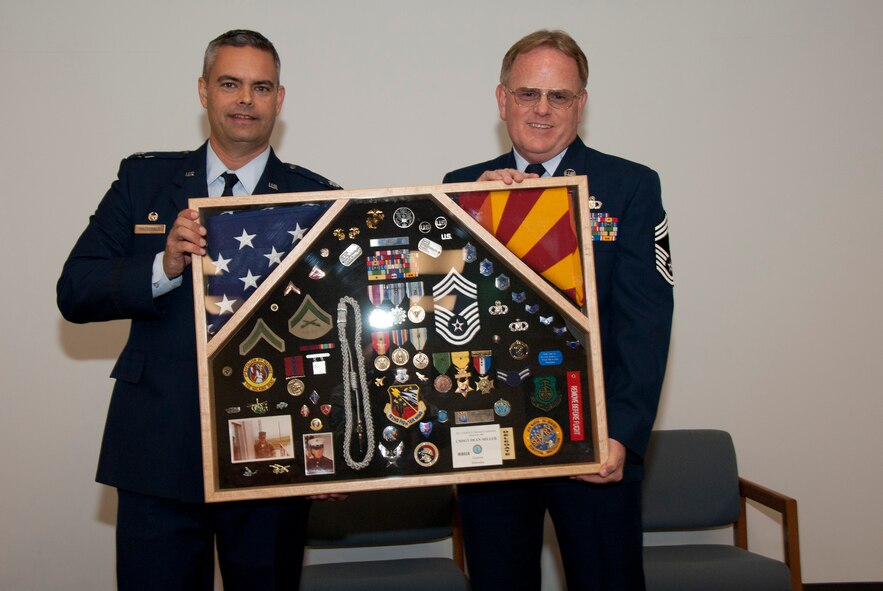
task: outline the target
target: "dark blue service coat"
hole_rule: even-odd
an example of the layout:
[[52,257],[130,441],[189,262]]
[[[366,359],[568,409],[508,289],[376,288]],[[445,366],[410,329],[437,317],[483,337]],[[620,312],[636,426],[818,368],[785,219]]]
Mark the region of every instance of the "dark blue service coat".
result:
[[[128,341],[110,375],[116,380],[108,413],[97,472],[97,481],[125,490],[191,502],[203,501],[203,488],[193,295],[191,272],[184,271],[182,286],[154,300],[150,284],[155,254],[164,250],[166,238],[179,212],[188,207],[188,198],[206,196],[206,144],[192,152],[151,153],[137,154],[122,161],[117,178],[97,208],[66,261],[57,285],[58,306],[66,320],[79,323],[120,319],[132,319]],[[306,169],[281,162],[272,151],[255,193],[260,194],[317,191],[339,188],[336,184]],[[135,234],[135,224],[165,224],[164,234]]]
[[[624,480],[633,481],[642,478],[641,462],[655,418],[668,355],[673,307],[673,300],[666,214],[662,205],[659,176],[648,167],[588,148],[578,136],[569,147],[553,176],[563,176],[565,170],[572,170],[577,175],[587,175],[590,195],[602,203],[595,212],[618,219],[617,237],[612,241],[593,241],[593,245],[609,436],[627,446],[628,458]],[[517,167],[511,151],[492,160],[450,172],[444,178],[445,183],[476,181],[483,171]]]

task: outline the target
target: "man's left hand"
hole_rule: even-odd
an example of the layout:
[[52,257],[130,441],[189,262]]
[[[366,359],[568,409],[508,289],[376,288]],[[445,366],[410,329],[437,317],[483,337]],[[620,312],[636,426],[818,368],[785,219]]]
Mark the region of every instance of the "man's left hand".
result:
[[608,439],[608,455],[607,459],[601,466],[598,474],[589,474],[570,477],[573,479],[591,483],[603,484],[621,481],[623,477],[626,454],[626,449],[619,441],[612,439]]

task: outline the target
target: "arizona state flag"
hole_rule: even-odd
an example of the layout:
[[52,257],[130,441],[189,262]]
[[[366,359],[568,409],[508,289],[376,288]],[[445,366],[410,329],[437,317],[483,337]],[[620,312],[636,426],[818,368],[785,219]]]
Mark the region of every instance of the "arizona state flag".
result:
[[546,189],[519,189],[504,191],[460,193],[458,199],[459,205],[532,269],[565,293],[580,307],[584,302],[583,277],[572,203],[566,186]]

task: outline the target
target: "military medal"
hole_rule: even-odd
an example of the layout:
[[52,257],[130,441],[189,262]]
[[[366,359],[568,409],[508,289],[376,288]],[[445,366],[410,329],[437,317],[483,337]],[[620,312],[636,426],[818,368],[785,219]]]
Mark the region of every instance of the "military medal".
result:
[[444,394],[449,392],[453,386],[453,383],[450,377],[445,374],[443,374],[436,377],[433,384],[435,390],[440,393]]
[[390,360],[385,354],[389,347],[389,332],[387,331],[372,332],[372,346],[374,350],[378,355],[374,360],[374,366],[379,371],[387,371],[390,366]]
[[382,304],[385,298],[385,289],[383,284],[372,284],[367,287],[367,291],[369,300],[375,308],[379,308]]
[[392,314],[393,324],[398,325],[404,323],[407,317],[405,310],[400,306],[403,300],[406,292],[405,288],[405,284],[399,283],[394,284],[388,284],[384,286],[385,292],[388,299],[394,306],[391,312]]
[[408,340],[408,329],[392,330],[391,333],[393,343],[398,346],[391,354],[391,359],[395,365],[402,366],[408,363],[410,356],[407,350],[403,346]]
[[409,308],[408,313],[408,319],[413,323],[418,324],[422,322],[425,317],[425,311],[422,307],[418,305],[414,305]]
[[467,371],[470,355],[469,351],[451,352],[451,358],[454,365],[457,369],[455,376],[457,383],[455,392],[461,394],[464,398],[473,389],[470,385],[468,378],[471,377],[471,373]]
[[498,416],[503,417],[508,416],[511,411],[511,404],[507,401],[502,398],[495,402],[494,407],[494,411]]
[[476,382],[475,387],[482,394],[489,394],[494,387],[493,380],[486,376],[480,376],[479,380]]
[[457,369],[455,376],[457,378],[466,378],[471,377],[471,373],[467,370],[469,363],[470,353],[467,349],[467,351],[450,352],[450,360]]
[[472,351],[471,353],[473,364],[479,375],[487,374],[491,368],[492,359],[493,359],[491,350],[482,350],[478,351]]
[[413,359],[414,366],[418,369],[425,369],[429,364],[429,358],[427,354],[422,351],[427,339],[428,330],[425,328],[415,328],[409,330],[410,339],[413,344],[416,351],[417,351]]

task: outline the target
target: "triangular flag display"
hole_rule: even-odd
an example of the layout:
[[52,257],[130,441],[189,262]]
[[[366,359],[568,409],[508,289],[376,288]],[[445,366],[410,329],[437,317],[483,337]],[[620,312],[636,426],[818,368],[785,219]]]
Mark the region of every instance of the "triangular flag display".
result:
[[606,458],[606,431],[600,338],[595,310],[594,270],[588,226],[582,216],[589,208],[585,178],[530,181],[510,191],[475,192],[492,184],[466,184],[262,197],[192,199],[208,231],[207,254],[192,265],[207,501],[221,501],[503,479],[566,476],[596,472]]

